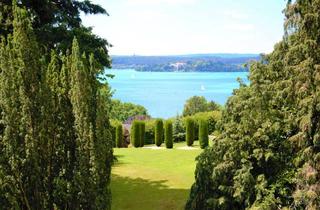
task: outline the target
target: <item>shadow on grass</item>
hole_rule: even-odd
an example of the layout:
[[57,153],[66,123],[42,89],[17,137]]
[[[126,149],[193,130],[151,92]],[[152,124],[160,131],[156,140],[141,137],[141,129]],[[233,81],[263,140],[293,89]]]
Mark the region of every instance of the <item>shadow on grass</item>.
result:
[[183,210],[187,199],[188,198],[189,190],[185,189],[172,189],[165,185],[167,180],[156,181],[152,181],[139,178],[134,179],[129,177],[123,177],[113,174],[111,182],[112,196],[112,210],[178,210]]
[[120,165],[124,165],[127,163],[125,163],[121,160],[124,155],[115,155],[113,156],[114,160],[113,159],[114,163],[113,161],[113,167],[122,166]]

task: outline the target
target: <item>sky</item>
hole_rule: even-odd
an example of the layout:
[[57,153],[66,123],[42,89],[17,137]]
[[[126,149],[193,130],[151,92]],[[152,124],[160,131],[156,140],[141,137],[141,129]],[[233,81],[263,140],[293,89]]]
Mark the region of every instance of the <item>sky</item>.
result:
[[191,54],[214,53],[268,53],[272,51],[274,44],[282,39],[283,33],[283,26],[284,16],[282,12],[286,5],[285,0],[90,0],[94,3],[101,5],[106,9],[110,16],[104,15],[82,15],[84,25],[93,27],[93,32],[98,35],[108,40],[113,46],[110,50],[110,55],[172,55]]

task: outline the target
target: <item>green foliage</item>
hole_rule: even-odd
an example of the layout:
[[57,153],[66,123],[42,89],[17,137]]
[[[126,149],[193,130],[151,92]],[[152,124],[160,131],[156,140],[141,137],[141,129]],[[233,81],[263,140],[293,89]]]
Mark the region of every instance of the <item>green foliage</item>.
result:
[[201,112],[196,114],[192,116],[191,117],[195,119],[198,123],[201,120],[206,120],[208,123],[208,130],[209,134],[213,133],[214,131],[218,130],[217,125],[220,120],[221,120],[221,116],[222,112],[220,111],[212,111],[210,112]]
[[145,143],[145,130],[146,126],[144,121],[140,121],[139,123],[139,127],[140,131],[139,130],[140,138],[140,147],[143,147]]
[[173,126],[172,121],[168,120],[167,120],[164,125],[164,138],[166,146],[166,148],[173,148]]
[[81,56],[78,43],[74,40],[71,54],[65,54],[52,51],[49,64],[40,54],[45,54],[39,46],[27,12],[14,5],[11,9],[13,13],[13,34],[1,39],[0,46],[0,108],[1,112],[0,139],[0,198],[1,208],[8,209],[110,209],[111,199],[111,193],[109,187],[112,158],[112,146],[108,116],[109,107],[109,96],[102,93],[103,86],[96,78],[96,74],[100,71],[93,56]]
[[181,117],[178,115],[177,115],[173,122],[173,136],[174,142],[178,142],[185,141],[185,129],[183,125],[183,121]]
[[[64,53],[68,50],[71,49],[73,38],[77,36],[81,48],[81,52],[85,52],[94,55],[100,68],[110,66],[110,60],[108,54],[109,43],[105,40],[92,33],[92,28],[83,26],[80,15],[81,13],[90,14],[107,14],[105,10],[101,6],[94,4],[87,0],[81,1],[76,0],[72,1],[51,0],[49,1],[17,1],[19,8],[25,8],[30,13],[30,17],[32,17],[32,26],[35,31],[36,38],[46,51],[47,57],[50,57],[50,51],[54,48],[59,53]],[[0,10],[0,34],[7,36],[13,32],[13,17],[12,0],[5,0],[1,1]]]
[[164,140],[164,135],[163,120],[161,119],[157,119],[155,122],[155,142],[156,146],[160,147]]
[[154,144],[155,138],[155,120],[149,120],[144,123],[146,123],[145,136],[145,144]]
[[115,119],[120,121],[123,122],[129,118],[130,117],[142,115],[148,116],[148,112],[147,112],[146,108],[140,105],[136,105],[131,103],[124,103],[119,100],[112,100],[112,108],[110,113],[110,117],[111,119]]
[[208,102],[205,97],[201,96],[193,96],[187,100],[184,106],[183,115],[184,116],[190,116],[200,112],[205,112],[219,110],[220,108],[220,106],[214,102],[212,101]]
[[209,138],[208,129],[208,125],[207,121],[202,119],[202,120],[199,121],[199,137],[200,147],[203,149],[207,147],[208,145]]
[[123,129],[122,124],[118,124],[116,127],[116,146],[119,148],[123,147],[123,145],[124,141],[123,143],[124,138],[123,133]]
[[198,210],[209,209],[320,209],[320,170],[319,166],[320,160],[318,138],[320,127],[320,111],[319,107],[320,95],[320,67],[320,43],[319,20],[320,0],[300,1],[289,1],[285,11],[286,19],[286,33],[283,40],[275,46],[274,50],[271,54],[263,56],[261,61],[250,63],[250,85],[245,85],[240,80],[240,88],[234,91],[233,96],[229,98],[219,124],[220,134],[214,142],[212,147],[205,150],[197,159],[196,180],[192,187],[189,199],[186,205],[186,209]]
[[141,131],[140,122],[141,121],[136,121],[136,120],[132,122],[130,136],[131,145],[132,145],[137,148],[138,147],[140,147],[141,141],[140,129]]
[[195,121],[191,118],[187,118],[186,121],[186,140],[187,146],[192,146],[195,139]]
[[112,143],[113,147],[117,147],[116,140],[116,128],[119,124],[123,124],[119,121],[117,120],[110,120],[110,130],[109,128],[112,138]]

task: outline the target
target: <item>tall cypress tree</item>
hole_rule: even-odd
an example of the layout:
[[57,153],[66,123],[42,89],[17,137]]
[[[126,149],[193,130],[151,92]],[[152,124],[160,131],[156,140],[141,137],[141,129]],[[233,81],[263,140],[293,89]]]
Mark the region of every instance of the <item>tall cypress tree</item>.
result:
[[26,11],[14,6],[14,33],[6,39],[2,38],[0,45],[0,108],[1,112],[0,135],[0,198],[1,208],[8,209],[16,208],[21,209],[110,209],[111,197],[109,186],[112,157],[112,149],[109,119],[109,107],[108,103],[110,95],[104,93],[103,88],[108,88],[107,85],[102,84],[96,79],[99,68],[92,54],[89,58],[80,55],[79,47],[75,39],[71,55],[58,55],[53,51],[48,66],[41,55]]
[[160,147],[164,140],[164,135],[163,120],[161,119],[157,119],[155,122],[155,142],[156,146]]
[[41,117],[40,113],[41,107],[41,92],[42,68],[40,60],[40,55],[33,31],[26,11],[14,6],[14,29],[13,36],[8,38],[7,41],[2,40],[1,73],[1,105],[3,112],[3,120],[5,128],[2,141],[3,155],[5,156],[2,170],[4,170],[5,178],[12,194],[6,198],[12,203],[16,203],[28,209],[39,209],[46,206],[46,199],[47,195],[44,191],[44,184],[45,180],[42,172],[45,170],[42,164],[46,159],[42,155],[45,149],[45,142],[41,141],[40,134]]

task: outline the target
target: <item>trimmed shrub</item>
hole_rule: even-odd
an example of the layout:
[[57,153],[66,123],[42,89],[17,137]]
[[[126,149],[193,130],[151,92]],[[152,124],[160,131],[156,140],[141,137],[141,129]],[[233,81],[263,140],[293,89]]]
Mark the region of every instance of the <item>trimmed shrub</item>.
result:
[[199,121],[193,118],[194,126],[194,130],[193,137],[194,141],[199,140],[198,138],[199,136]]
[[166,148],[173,148],[173,126],[172,122],[168,120],[168,121],[165,122],[164,128],[165,132],[164,134],[165,134],[164,138],[165,140]]
[[209,140],[208,127],[208,122],[205,120],[203,119],[199,121],[199,139],[200,147],[203,149],[207,147],[208,145]]
[[202,119],[203,119],[207,120],[208,124],[208,130],[209,134],[213,133],[216,129],[217,131],[217,123],[220,121],[222,113],[221,111],[212,111],[210,112],[206,112],[198,113],[193,116],[194,119],[198,121]]
[[123,147],[123,129],[122,124],[118,124],[116,127],[116,133],[115,131],[116,137],[116,146],[119,148]]
[[145,130],[146,126],[144,121],[140,121],[139,123],[139,127],[140,131],[139,129],[140,141],[140,147],[143,147],[145,143]]
[[133,146],[137,148],[138,147],[140,147],[140,125],[139,121],[133,121],[131,126],[130,141],[132,145]]
[[157,119],[155,123],[155,142],[156,146],[160,147],[163,142],[163,120],[161,119]]
[[155,137],[155,120],[149,120],[145,122],[145,144],[154,144],[155,142],[154,143]]
[[117,120],[112,120],[111,118],[110,123],[110,131],[112,138],[112,143],[113,147],[117,147],[116,138],[116,128],[119,124],[123,124],[121,122]]
[[186,121],[186,140],[187,146],[192,146],[195,138],[195,123],[193,119],[191,118],[187,118]]

